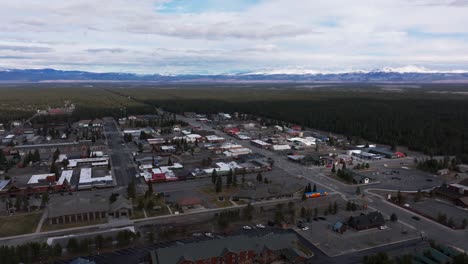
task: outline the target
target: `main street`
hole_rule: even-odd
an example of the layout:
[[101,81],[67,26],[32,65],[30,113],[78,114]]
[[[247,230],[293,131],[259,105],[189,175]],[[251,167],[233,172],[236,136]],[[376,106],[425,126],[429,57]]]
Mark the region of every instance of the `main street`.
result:
[[[388,202],[385,198],[369,192],[372,188],[384,189],[389,186],[378,184],[361,185],[361,190],[368,194],[369,199],[367,199],[368,207],[379,211],[385,215],[389,216],[393,213],[397,214],[400,222],[408,228],[414,228],[429,238],[448,245],[452,245],[458,248],[468,251],[468,230],[454,230],[428,219],[423,217],[418,221],[412,218],[415,214],[405,209]],[[349,185],[329,177],[323,173],[323,168],[319,167],[312,167],[304,166],[288,161],[286,157],[270,151],[253,146],[247,141],[243,141],[236,138],[230,138],[233,142],[249,148],[273,160],[275,165],[284,170],[292,175],[299,175],[320,187],[339,194],[344,200],[357,199],[356,190],[356,185]],[[177,116],[178,119],[185,121],[191,125],[213,131],[219,136],[227,137],[228,135],[218,130],[215,130],[203,123],[186,118],[182,116]],[[411,189],[411,186],[401,186],[402,190],[415,192],[420,188]]]
[[112,118],[104,118],[104,131],[109,149],[112,165],[112,169],[115,180],[116,178],[117,185],[126,187],[135,177],[137,173],[137,169],[132,159],[131,153],[126,145],[122,143],[123,141],[121,133],[114,119]]

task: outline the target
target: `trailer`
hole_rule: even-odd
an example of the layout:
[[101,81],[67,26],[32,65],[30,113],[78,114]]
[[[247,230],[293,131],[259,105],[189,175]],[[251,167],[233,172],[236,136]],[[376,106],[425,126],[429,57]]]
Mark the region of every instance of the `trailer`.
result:
[[306,192],[305,194],[307,198],[315,198],[325,196],[329,195],[328,194],[328,192],[324,191],[318,191],[314,192]]

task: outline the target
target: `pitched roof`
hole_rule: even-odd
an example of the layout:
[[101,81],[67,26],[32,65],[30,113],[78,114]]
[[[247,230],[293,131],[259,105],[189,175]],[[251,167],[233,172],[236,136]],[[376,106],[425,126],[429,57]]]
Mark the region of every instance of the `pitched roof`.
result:
[[110,204],[110,209],[111,211],[115,211],[123,208],[126,209],[132,209],[132,205],[129,200],[125,198],[120,195],[115,199],[117,200]]
[[82,197],[78,194],[79,195],[67,196],[55,197],[49,202],[48,209],[48,216],[49,218],[82,213],[109,211],[109,199],[102,197],[95,197],[91,198],[87,197]]
[[285,233],[283,234],[270,234],[258,237],[251,237],[243,235],[203,241],[180,245],[164,248],[156,249],[157,258],[156,263],[161,264],[173,264],[178,263],[181,259],[191,261],[201,260],[221,256],[227,252],[237,253],[251,250],[260,253],[266,247],[274,251],[293,248],[295,243],[298,239],[296,235],[292,233]]
[[371,212],[367,214],[362,214],[358,216],[354,217],[350,217],[349,221],[349,225],[359,229],[362,228],[369,228],[385,224],[385,220],[380,212]]

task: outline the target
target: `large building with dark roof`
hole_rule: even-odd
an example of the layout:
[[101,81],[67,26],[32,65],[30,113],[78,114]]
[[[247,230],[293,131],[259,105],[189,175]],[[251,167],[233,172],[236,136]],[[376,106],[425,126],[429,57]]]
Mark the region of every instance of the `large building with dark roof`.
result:
[[83,197],[79,195],[75,195],[71,197],[69,196],[58,197],[51,200],[48,206],[48,218],[49,224],[65,224],[82,222],[97,221],[106,219],[110,217],[118,218],[123,217],[130,217],[132,214],[132,205],[128,200],[120,196],[112,204],[107,197]]
[[376,228],[385,225],[385,220],[383,216],[380,212],[371,212],[367,214],[362,213],[358,216],[352,217],[349,218],[348,223],[349,226],[356,229],[357,230],[363,230],[372,228]]
[[273,233],[262,236],[255,236],[255,237],[243,235],[228,237],[172,246],[170,247],[157,249],[151,253],[152,263],[159,264],[203,264],[207,263],[211,264],[226,263],[224,264],[237,263],[271,263],[278,260],[285,260],[289,263],[304,263],[306,256],[298,248],[299,241],[297,235],[293,233]]

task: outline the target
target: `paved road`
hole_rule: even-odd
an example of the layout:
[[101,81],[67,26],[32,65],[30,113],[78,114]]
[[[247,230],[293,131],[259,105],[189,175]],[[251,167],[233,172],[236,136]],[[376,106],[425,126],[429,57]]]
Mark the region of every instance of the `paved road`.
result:
[[127,186],[135,177],[137,173],[137,169],[131,155],[131,153],[126,145],[121,143],[123,139],[121,133],[114,119],[112,118],[104,118],[104,131],[109,149],[111,158],[113,174],[116,180],[118,186]]
[[[230,137],[226,134],[218,130],[214,130],[206,124],[189,119],[182,116],[177,116],[177,118],[187,122],[193,126],[201,127],[205,129],[214,131],[219,136],[227,137],[236,143],[240,144],[274,160],[275,165],[293,175],[301,175],[311,182],[317,184],[318,187],[335,192],[340,195],[346,200],[357,198],[355,185],[348,185],[324,175],[322,167],[310,167],[304,166],[288,161],[286,157],[270,151],[253,146],[249,142]],[[449,245],[452,245],[461,249],[468,251],[468,230],[453,230],[428,219],[422,218],[419,222],[411,218],[416,214],[387,202],[383,197],[371,194],[368,200],[368,204],[369,208],[377,210],[388,216],[395,212],[398,216],[400,221],[409,228],[413,228],[426,235],[427,237]],[[362,191],[373,188],[384,189],[392,188],[394,191],[395,185],[383,184],[374,184],[361,186]],[[416,191],[421,188],[416,182],[412,185],[400,186],[400,190],[411,191]],[[427,187],[428,182],[423,182],[424,186]],[[433,183],[435,187],[439,183]]]

